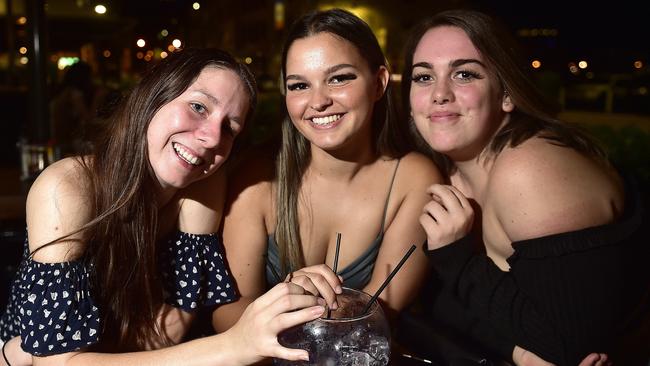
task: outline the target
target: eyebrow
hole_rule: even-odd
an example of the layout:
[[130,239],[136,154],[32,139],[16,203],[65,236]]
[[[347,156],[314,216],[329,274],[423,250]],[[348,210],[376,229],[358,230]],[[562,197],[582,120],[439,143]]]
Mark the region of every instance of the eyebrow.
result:
[[191,90],[192,92],[196,92],[201,94],[207,98],[214,104],[220,104],[220,103],[219,99],[213,96],[213,95],[206,91],[200,88],[195,89]]
[[[325,74],[329,74],[334,73],[342,69],[347,68],[355,68],[355,66],[351,64],[338,64],[328,68],[325,70]],[[296,74],[286,75],[285,81],[294,80],[302,80],[305,78],[301,76]]]
[[[456,67],[472,63],[477,64],[485,68],[485,64],[484,64],[480,61],[476,59],[457,59],[450,62],[450,66],[452,67]],[[420,62],[413,65],[412,69],[416,67],[420,67],[428,69],[433,69],[433,65],[431,63],[425,62]]]
[[[196,89],[192,92],[196,92],[201,94],[210,100],[212,104],[219,105],[220,103],[219,99],[213,96],[213,95],[206,91],[202,89]],[[241,119],[238,115],[233,117],[228,117],[229,120],[241,125]]]

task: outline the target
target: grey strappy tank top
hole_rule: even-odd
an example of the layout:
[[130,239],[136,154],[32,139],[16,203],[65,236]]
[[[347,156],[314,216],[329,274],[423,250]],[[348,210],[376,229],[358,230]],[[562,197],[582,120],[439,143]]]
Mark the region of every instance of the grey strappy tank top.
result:
[[[400,161],[399,158],[393,173],[384,207],[380,231],[370,247],[358,258],[346,267],[338,271],[338,274],[343,277],[343,282],[346,287],[358,289],[363,289],[370,280],[378,254],[380,246],[384,237],[384,227],[388,204],[394,181]],[[268,236],[268,240],[266,262],[266,276],[267,284],[269,288],[284,280],[286,274],[282,272],[280,264],[279,250],[273,234]]]

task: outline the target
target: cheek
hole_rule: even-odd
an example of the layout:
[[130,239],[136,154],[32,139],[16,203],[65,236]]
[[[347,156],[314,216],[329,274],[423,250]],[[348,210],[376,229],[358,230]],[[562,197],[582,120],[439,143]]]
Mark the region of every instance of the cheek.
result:
[[428,97],[428,93],[423,89],[418,89],[412,88],[410,92],[410,105],[412,113],[416,114],[421,112],[426,111],[427,102],[429,98]]
[[305,109],[306,101],[306,97],[299,95],[292,95],[285,98],[286,107],[288,112],[291,119],[300,119]]

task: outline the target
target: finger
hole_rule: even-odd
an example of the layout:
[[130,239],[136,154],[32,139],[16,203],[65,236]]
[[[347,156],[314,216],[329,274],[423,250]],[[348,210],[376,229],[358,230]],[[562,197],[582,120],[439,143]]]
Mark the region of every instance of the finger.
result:
[[429,187],[428,192],[433,195],[438,197],[441,203],[448,211],[452,211],[457,210],[459,211],[463,209],[463,206],[461,201],[457,195],[452,186],[446,185],[435,184]]
[[[314,294],[323,297],[331,308],[335,309],[339,306],[336,302],[336,293],[342,293],[342,290],[339,278],[330,268],[323,264],[321,265],[308,267],[294,273],[294,283],[299,283],[306,286],[307,289]],[[304,282],[302,281],[309,281],[312,283]],[[315,287],[317,291],[313,292]]]
[[327,282],[329,284],[330,288],[334,289],[337,294],[342,293],[341,284],[341,280],[337,274],[333,272],[331,268],[325,264],[320,264],[315,266],[311,266],[306,268],[309,272],[313,273],[317,273],[321,275]]
[[600,358],[600,355],[596,353],[591,353],[580,362],[579,366],[595,366]]
[[420,216],[419,221],[420,224],[423,228],[428,237],[434,236],[438,229],[438,224],[431,215],[430,215],[426,212]]
[[428,214],[440,225],[444,225],[444,222],[448,221],[450,214],[446,208],[434,201],[431,201],[424,206],[424,211]]
[[449,188],[450,192],[452,192],[456,197],[459,201],[462,207],[467,209],[473,209],[471,205],[471,204],[467,198],[459,189],[455,187],[450,185]]
[[295,273],[291,281],[291,282],[300,286],[307,292],[315,296],[319,296],[319,290],[314,284],[309,276],[303,273],[299,275]]
[[296,311],[279,313],[272,321],[272,330],[277,333],[294,326],[308,322],[323,316],[326,309],[324,306],[315,303],[315,306],[310,306]]
[[285,296],[292,295],[301,295],[305,293],[304,288],[298,285],[291,283],[283,282],[276,285],[264,294],[253,301],[261,306],[265,307],[269,306],[274,303],[279,299]]
[[286,348],[279,345],[273,349],[274,354],[270,356],[272,357],[293,361],[309,361],[308,353],[306,350],[294,349]]
[[263,308],[258,308],[258,313],[270,319],[276,317],[280,314],[310,307],[319,305],[320,306],[326,305],[324,299],[307,294],[288,294],[278,298],[273,302],[264,306]]

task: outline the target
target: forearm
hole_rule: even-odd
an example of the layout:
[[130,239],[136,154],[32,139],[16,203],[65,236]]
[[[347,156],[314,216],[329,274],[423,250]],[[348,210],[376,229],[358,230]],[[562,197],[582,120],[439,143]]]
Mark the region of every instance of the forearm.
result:
[[71,353],[46,357],[33,357],[33,366],[45,366],[54,365],[77,366],[94,365],[98,366],[109,365],[150,365],[154,366],[177,365],[197,366],[204,365],[238,365],[243,364],[238,357],[243,351],[234,349],[226,335],[216,335],[190,341],[182,344],[157,350],[125,353],[103,353],[87,352]]
[[241,297],[237,301],[219,306],[215,309],[212,315],[212,324],[214,329],[217,333],[221,333],[231,328],[239,319],[248,305],[255,300],[251,297]]

